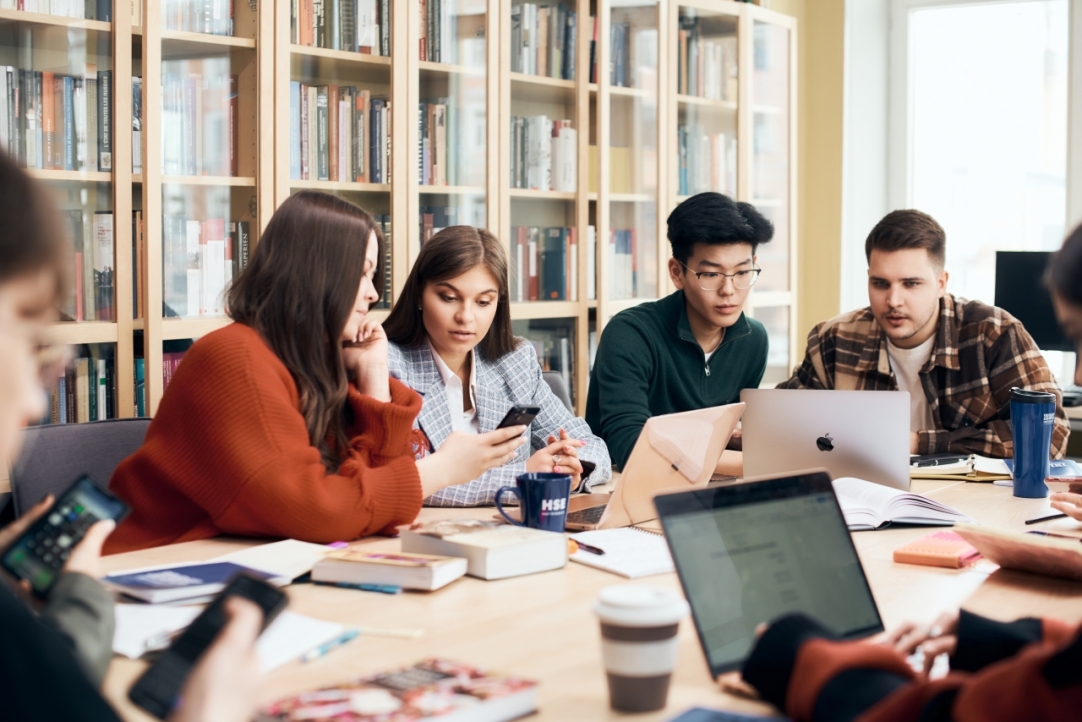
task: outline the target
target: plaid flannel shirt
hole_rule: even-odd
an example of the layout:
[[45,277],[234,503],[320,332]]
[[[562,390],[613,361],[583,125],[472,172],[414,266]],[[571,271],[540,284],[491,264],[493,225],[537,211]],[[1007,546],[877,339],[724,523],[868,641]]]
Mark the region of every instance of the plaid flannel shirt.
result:
[[[1055,393],[1057,401],[1051,448],[1053,458],[1064,457],[1070,427],[1061,402],[1061,391],[1038,349],[1021,322],[1002,309],[946,294],[941,300],[936,340],[931,356],[919,374],[936,428],[918,432],[918,453],[961,452],[1003,458],[1014,456],[1010,414],[1011,387]],[[809,333],[805,360],[778,389],[899,390],[889,360],[884,333],[868,307],[821,323]]]

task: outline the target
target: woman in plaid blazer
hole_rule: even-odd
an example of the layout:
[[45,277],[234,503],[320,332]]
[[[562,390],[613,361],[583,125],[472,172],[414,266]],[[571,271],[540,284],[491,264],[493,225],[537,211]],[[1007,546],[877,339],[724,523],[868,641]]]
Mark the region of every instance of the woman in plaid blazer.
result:
[[[513,405],[539,406],[541,411],[527,429],[530,444],[520,446],[512,459],[470,482],[446,488],[426,499],[426,504],[438,506],[472,506],[492,504],[500,486],[514,485],[516,476],[526,472],[570,473],[573,487],[584,489],[612,478],[610,458],[604,442],[593,434],[583,419],[575,417],[553,393],[545,381],[532,345],[513,336],[510,317],[508,266],[504,248],[490,232],[468,226],[454,226],[442,230],[426,242],[384,327],[389,340],[389,367],[391,375],[417,391],[423,398],[422,410],[414,424],[427,438],[429,450],[437,452],[450,438],[455,443],[476,443],[479,451],[491,442],[487,438]],[[584,480],[583,461],[596,465]]]

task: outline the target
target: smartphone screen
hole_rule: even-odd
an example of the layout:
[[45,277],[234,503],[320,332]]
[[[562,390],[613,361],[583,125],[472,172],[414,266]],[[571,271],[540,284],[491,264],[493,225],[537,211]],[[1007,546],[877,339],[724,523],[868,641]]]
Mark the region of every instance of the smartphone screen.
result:
[[289,600],[281,590],[253,577],[243,575],[235,578],[151,666],[135,683],[129,693],[129,697],[133,702],[162,720],[172,712],[177,703],[179,693],[189,675],[191,669],[216,638],[226,622],[224,603],[231,596],[240,596],[255,602],[263,611],[263,630],[284,609]]
[[130,511],[126,504],[85,474],[66,490],[45,515],[33,523],[25,533],[3,552],[2,566],[14,576],[29,581],[35,596],[44,597],[58,577],[71,551],[82,539],[89,528],[99,520],[112,519],[119,522]]
[[528,426],[540,412],[541,408],[538,406],[513,406],[496,428],[504,428],[512,426],[521,425]]

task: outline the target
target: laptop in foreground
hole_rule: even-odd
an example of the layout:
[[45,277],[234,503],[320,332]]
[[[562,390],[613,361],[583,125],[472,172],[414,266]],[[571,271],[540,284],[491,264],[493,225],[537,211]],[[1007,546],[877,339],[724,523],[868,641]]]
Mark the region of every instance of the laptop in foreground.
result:
[[658,495],[654,501],[685,596],[689,603],[704,654],[713,677],[742,667],[754,643],[756,626],[798,611],[814,617],[845,639],[863,638],[884,630],[881,618],[826,471],[814,470],[750,482]]
[[784,473],[811,468],[826,468],[834,478],[853,477],[907,491],[910,487],[910,400],[907,391],[869,391],[746,389],[740,394],[747,407],[742,418],[744,478]]
[[612,494],[593,494],[574,497],[570,500],[566,528],[575,531],[632,526],[657,519],[652,500],[654,495],[662,491],[705,486],[711,479],[717,464],[744,410],[743,402],[721,406],[651,417],[644,426]]

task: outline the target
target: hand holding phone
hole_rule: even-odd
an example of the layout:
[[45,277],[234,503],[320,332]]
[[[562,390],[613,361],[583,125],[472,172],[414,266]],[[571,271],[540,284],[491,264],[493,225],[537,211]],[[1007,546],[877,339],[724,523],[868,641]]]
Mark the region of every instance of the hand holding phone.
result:
[[255,603],[262,611],[261,632],[288,604],[287,596],[280,590],[260,580],[243,575],[235,578],[134,684],[129,693],[129,698],[136,704],[159,718],[164,719],[174,710],[179,700],[179,694],[194,667],[204,662],[204,653],[213,645],[230,618],[225,608],[226,601],[232,597],[242,597]]
[[96,548],[74,552],[93,525],[102,520],[121,521],[130,510],[124,502],[97,483],[91,477],[84,475],[75,481],[48,510],[34,521],[0,556],[0,565],[13,576],[28,583],[33,594],[40,598],[45,596],[55,583],[68,560],[74,553],[80,561],[80,568],[74,570],[93,573],[93,569],[83,568],[100,554],[100,546],[111,529],[96,531],[91,540]]

